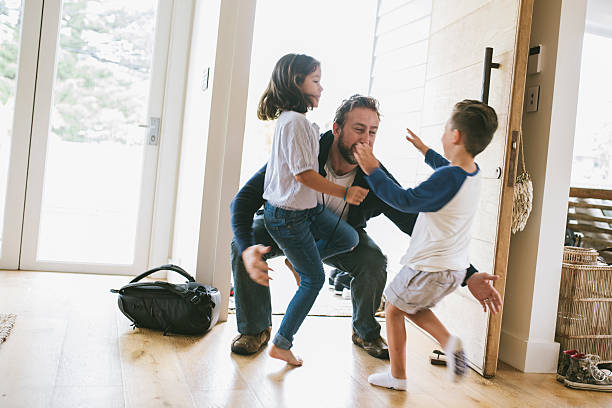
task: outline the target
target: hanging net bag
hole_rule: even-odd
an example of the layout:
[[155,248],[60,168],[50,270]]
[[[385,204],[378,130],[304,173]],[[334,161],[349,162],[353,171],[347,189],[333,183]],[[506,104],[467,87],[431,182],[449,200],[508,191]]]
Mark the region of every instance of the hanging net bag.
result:
[[512,232],[513,234],[524,229],[532,209],[533,193],[533,188],[531,178],[526,170],[523,146],[523,136],[521,133],[520,142],[522,165],[522,171],[517,178],[515,183],[514,190],[512,220]]

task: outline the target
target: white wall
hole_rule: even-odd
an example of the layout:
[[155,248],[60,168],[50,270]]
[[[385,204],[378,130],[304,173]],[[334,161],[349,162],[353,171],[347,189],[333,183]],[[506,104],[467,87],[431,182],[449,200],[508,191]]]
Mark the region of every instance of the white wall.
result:
[[533,180],[534,193],[533,210],[525,230],[512,236],[510,248],[499,358],[524,372],[555,372],[559,346],[554,339],[568,194],[569,190],[580,70],[582,43],[585,22],[586,0],[536,0],[534,6],[530,46],[542,44],[543,69],[541,73],[527,76],[527,88],[540,85],[539,112],[524,112],[523,131],[526,167]]
[[[222,295],[220,321],[226,320],[231,276],[229,252],[232,235],[230,223],[229,204],[238,189],[249,75],[252,38],[255,10],[255,0],[198,0],[196,6],[184,123],[177,204],[172,256],[172,261],[181,265],[195,276],[196,280],[217,287]],[[205,72],[209,72],[208,89],[203,86]]]
[[[179,265],[192,274],[196,272],[197,251],[204,180],[204,168],[206,155],[213,80],[212,76],[214,72],[218,30],[219,13],[221,0],[197,0],[195,8],[187,85],[180,160],[171,261]],[[210,68],[209,88],[205,91],[202,86],[203,75]]]

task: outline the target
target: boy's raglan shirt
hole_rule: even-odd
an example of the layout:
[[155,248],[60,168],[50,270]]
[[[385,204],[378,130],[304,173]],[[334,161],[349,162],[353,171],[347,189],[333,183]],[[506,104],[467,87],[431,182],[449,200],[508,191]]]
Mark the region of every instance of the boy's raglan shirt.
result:
[[401,264],[406,265],[413,269],[428,272],[447,270],[462,270],[469,267],[469,244],[471,237],[471,227],[476,213],[481,187],[480,167],[470,174],[458,166],[449,166],[449,161],[430,148],[425,155],[425,162],[436,171],[426,180],[415,188],[403,189],[391,180],[379,168],[373,171],[366,179],[374,193],[389,205],[400,211],[421,213],[417,219],[408,250],[400,260]]

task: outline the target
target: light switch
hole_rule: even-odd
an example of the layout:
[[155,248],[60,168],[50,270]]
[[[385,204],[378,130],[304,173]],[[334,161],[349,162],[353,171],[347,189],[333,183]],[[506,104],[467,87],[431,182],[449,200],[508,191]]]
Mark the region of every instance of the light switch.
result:
[[540,87],[538,84],[537,86],[529,87],[527,90],[526,100],[527,104],[526,108],[527,112],[537,112],[538,110],[539,96]]

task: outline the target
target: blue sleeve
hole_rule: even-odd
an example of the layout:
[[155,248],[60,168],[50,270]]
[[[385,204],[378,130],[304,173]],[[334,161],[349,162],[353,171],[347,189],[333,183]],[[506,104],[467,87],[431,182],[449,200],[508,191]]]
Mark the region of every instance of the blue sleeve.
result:
[[437,170],[426,180],[415,188],[402,189],[395,183],[379,168],[372,172],[366,179],[373,192],[381,199],[393,208],[403,212],[433,212],[437,211],[446,205],[455,195],[461,187],[467,176],[460,168],[453,166],[446,166]]
[[441,167],[447,166],[450,164],[448,160],[439,154],[434,150],[430,148],[425,155],[425,161],[429,166],[435,170]]
[[247,248],[255,244],[253,236],[253,231],[252,227],[254,215],[264,202],[263,196],[265,175],[267,163],[257,173],[251,177],[235,196],[230,205],[231,221],[231,226],[237,243],[241,253]]

